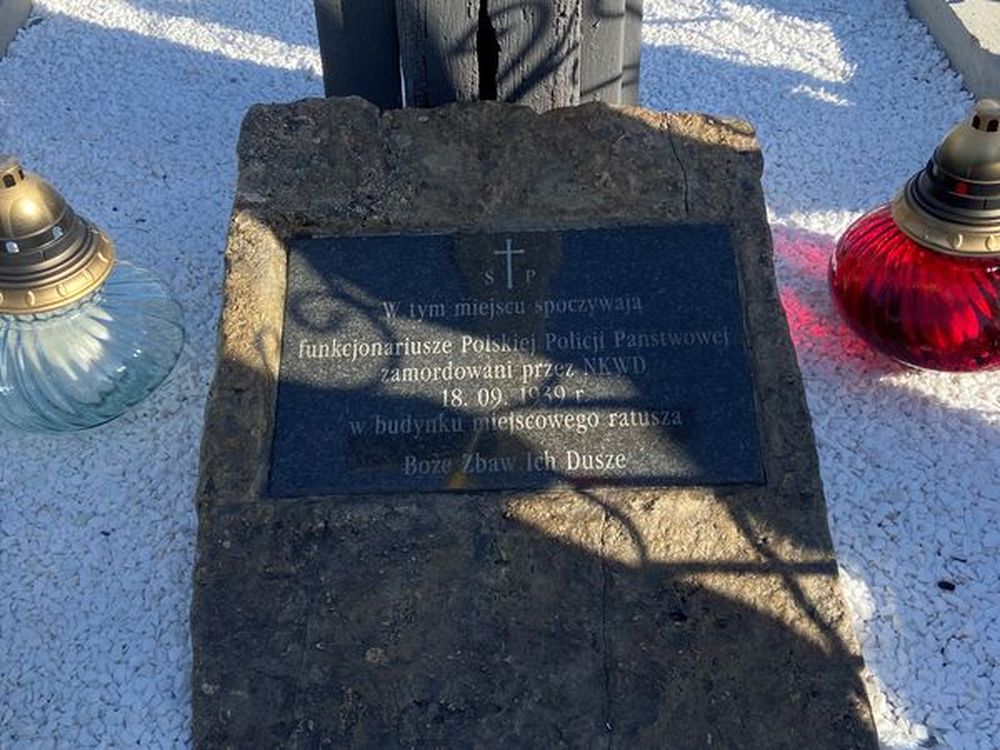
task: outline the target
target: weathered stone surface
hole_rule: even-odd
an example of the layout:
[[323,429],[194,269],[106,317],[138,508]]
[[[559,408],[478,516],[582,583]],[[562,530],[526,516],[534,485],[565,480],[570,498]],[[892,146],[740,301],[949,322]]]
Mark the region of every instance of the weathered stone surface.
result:
[[[770,240],[759,182],[761,160],[753,132],[744,122],[590,105],[538,115],[526,109],[486,103],[384,113],[356,99],[254,107],[245,120],[239,148],[240,176],[228,243],[218,369],[208,404],[198,496],[200,526],[192,612],[194,736],[198,748],[288,747],[415,748],[515,747],[618,748],[875,748],[874,730],[859,675],[862,664],[839,591],[808,414],[773,275]],[[553,489],[519,493],[401,495],[269,501],[265,498],[285,293],[286,240],[299,234],[518,229],[671,222],[728,224],[739,259],[767,482],[754,486],[653,489]]]

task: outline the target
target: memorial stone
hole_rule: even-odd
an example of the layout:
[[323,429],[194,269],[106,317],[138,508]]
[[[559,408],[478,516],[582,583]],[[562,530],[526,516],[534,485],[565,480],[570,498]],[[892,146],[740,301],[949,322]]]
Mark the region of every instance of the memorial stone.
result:
[[239,142],[240,175],[228,240],[218,367],[208,402],[198,490],[199,530],[192,611],[194,740],[196,747],[871,748],[878,746],[861,677],[863,664],[840,593],[808,413],[776,286],[760,181],[761,155],[746,122],[593,104],[538,115],[527,108],[486,102],[423,110],[380,110],[358,98],[252,107]]

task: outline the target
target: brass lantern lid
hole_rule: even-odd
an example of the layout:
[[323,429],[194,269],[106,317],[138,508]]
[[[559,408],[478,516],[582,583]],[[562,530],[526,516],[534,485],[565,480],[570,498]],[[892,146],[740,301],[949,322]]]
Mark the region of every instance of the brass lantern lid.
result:
[[105,234],[90,222],[76,214],[61,195],[44,179],[23,169],[17,159],[12,156],[0,155],[0,314],[28,315],[50,311],[76,302],[98,289],[105,281],[113,266],[114,246]]
[[937,148],[925,169],[913,176],[891,202],[893,217],[900,229],[924,246],[949,254],[975,256],[1000,254],[1000,100],[984,99],[977,103],[967,119],[952,129]]

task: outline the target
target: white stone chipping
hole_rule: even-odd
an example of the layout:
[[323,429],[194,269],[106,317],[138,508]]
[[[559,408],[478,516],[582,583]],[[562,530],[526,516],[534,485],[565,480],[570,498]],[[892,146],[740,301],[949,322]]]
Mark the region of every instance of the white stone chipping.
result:
[[[213,365],[224,239],[236,176],[235,143],[241,118],[250,104],[323,95],[312,4],[246,0],[36,0],[33,19],[0,62],[0,152],[9,151],[55,182],[76,208],[115,236],[121,256],[152,268],[168,280],[185,307],[190,343],[175,377],[139,409],[109,426],[60,438],[0,434],[0,749],[185,748],[190,747],[188,611],[196,518],[192,502],[204,403]],[[867,661],[869,690],[883,747],[997,750],[1000,736],[1000,375],[945,375],[905,370],[862,346],[837,319],[826,288],[826,264],[836,237],[862,211],[888,199],[907,176],[922,166],[945,131],[969,109],[972,99],[922,26],[907,16],[905,0],[645,0],[642,104],[655,109],[705,111],[749,119],[758,129],[766,162],[764,179],[776,244],[778,275],[806,385],[845,590]]]

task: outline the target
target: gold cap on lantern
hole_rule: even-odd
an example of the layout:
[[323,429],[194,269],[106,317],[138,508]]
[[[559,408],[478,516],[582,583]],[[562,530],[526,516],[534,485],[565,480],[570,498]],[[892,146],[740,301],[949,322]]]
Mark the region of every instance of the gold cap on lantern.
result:
[[27,315],[51,311],[74,303],[92,293],[102,285],[111,271],[114,260],[114,246],[105,234],[90,222],[76,214],[61,195],[46,181],[33,173],[25,171],[15,157],[0,155],[0,314]]
[[975,256],[1000,254],[1000,100],[985,99],[977,103],[967,119],[952,129],[937,148],[926,168],[911,178],[892,201],[893,218],[902,231],[919,243],[931,249],[951,254]]

